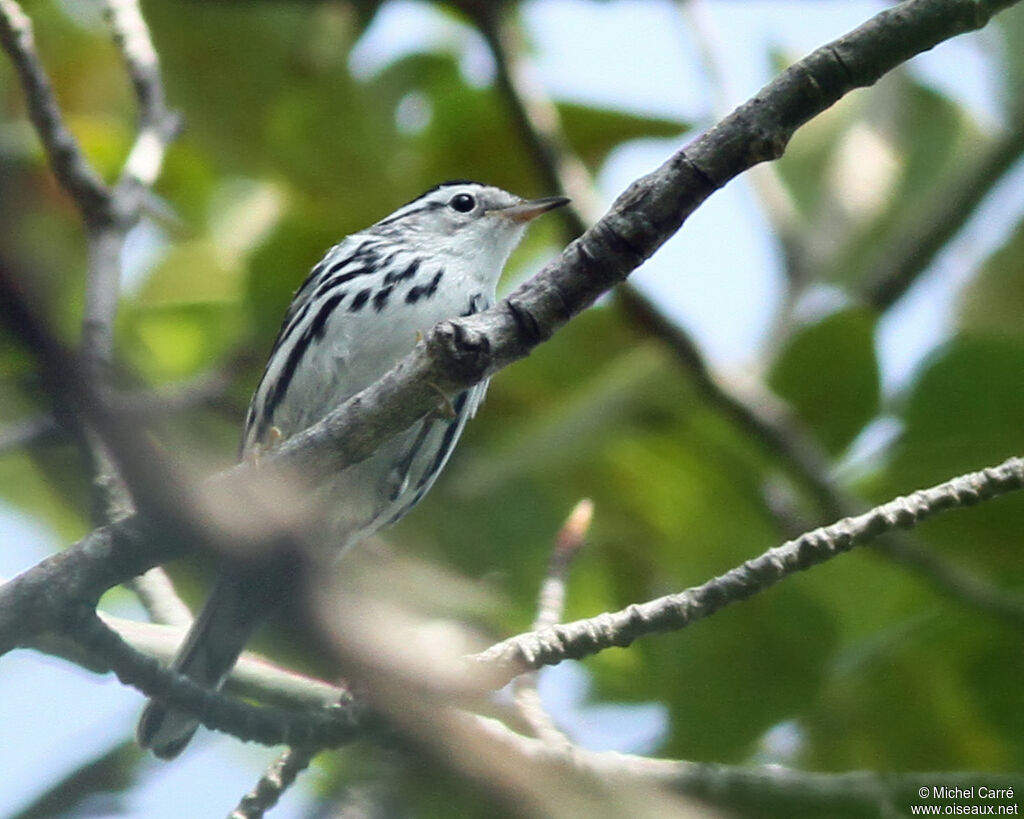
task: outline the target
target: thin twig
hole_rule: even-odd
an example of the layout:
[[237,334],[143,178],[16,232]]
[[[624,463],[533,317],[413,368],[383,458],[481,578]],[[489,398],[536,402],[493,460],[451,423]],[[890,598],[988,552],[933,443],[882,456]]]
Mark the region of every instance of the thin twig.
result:
[[229,815],[228,819],[260,819],[265,813],[276,805],[284,791],[293,784],[298,774],[307,768],[318,751],[317,749],[290,747],[283,752],[266,770],[252,791],[245,795],[237,806]]
[[[801,237],[804,224],[797,206],[782,180],[775,165],[766,164],[751,169],[746,178],[757,196],[762,211],[767,219],[787,261],[785,269],[790,278],[790,291],[803,282],[805,274],[799,261],[807,256]],[[700,56],[700,62],[705,75],[706,87],[710,89],[710,109],[715,119],[725,116],[730,109],[734,95],[725,65],[721,59],[720,39],[708,11],[705,0],[676,0],[675,7],[688,24]]]
[[571,207],[563,209],[561,214],[573,236],[583,233],[588,225],[598,220],[604,209],[589,172],[584,164],[569,147],[557,108],[544,91],[533,64],[525,55],[524,34],[515,19],[515,7],[502,4],[478,3],[470,1],[463,4],[463,8],[472,17],[488,46],[496,64],[498,89],[509,107],[514,123],[533,159],[546,190],[565,194],[572,199]]
[[9,423],[0,432],[0,454],[19,449],[65,439],[65,433],[56,421],[52,413],[46,412]]
[[0,0],[0,40],[16,68],[25,92],[29,115],[39,135],[50,164],[62,187],[67,190],[84,216],[105,210],[109,207],[110,193],[104,182],[86,159],[76,139],[66,125],[51,84],[36,51],[31,21],[15,0]]
[[132,82],[139,109],[139,127],[135,142],[125,162],[118,185],[121,190],[137,186],[147,188],[153,185],[159,176],[168,144],[176,135],[180,127],[180,117],[168,109],[160,70],[158,56],[151,39],[149,29],[142,16],[138,0],[106,0],[106,17]]
[[[795,573],[825,561],[893,529],[911,527],[939,513],[976,504],[1024,488],[1024,459],[1014,458],[997,467],[958,477],[945,483],[893,501],[856,518],[848,518],[790,541],[699,587],[589,619],[512,637],[468,659],[473,685],[501,686],[525,671],[596,653],[612,646],[626,646],[642,635],[684,628],[727,605],[743,600]],[[63,610],[53,627],[74,637],[82,646],[128,684],[201,717],[205,725],[253,741],[304,746],[331,747],[351,741],[366,732],[367,714],[350,702],[335,714],[283,712],[277,709],[248,706],[226,695],[214,693],[135,650],[100,620],[87,605]],[[24,604],[16,612],[24,620],[32,611]],[[0,597],[18,583],[18,579],[0,587]],[[372,641],[365,640],[366,650],[372,650]]]
[[590,499],[583,499],[575,505],[558,533],[550,556],[548,569],[538,597],[537,614],[531,629],[537,630],[553,626],[559,622],[563,615],[566,593],[566,584],[569,566],[584,544],[593,518],[594,504]]
[[138,597],[153,623],[188,628],[194,619],[191,610],[178,595],[168,574],[160,567],[156,567],[130,580],[126,584]]
[[[824,562],[896,529],[910,528],[939,513],[968,506],[1024,488],[1024,458],[1011,458],[1001,465],[965,475],[886,503],[864,514],[814,530],[769,551],[702,585],[597,617],[514,637],[468,659],[486,674],[491,685],[502,685],[521,673],[568,659],[578,659],[613,646],[626,647],[640,636],[684,628],[722,608],[770,588],[784,578]],[[1019,609],[1019,619],[1024,623],[1024,608]]]
[[[537,631],[554,626],[562,619],[566,595],[566,585],[569,567],[574,557],[583,546],[593,517],[593,502],[588,499],[583,499],[575,505],[556,537],[549,561],[548,569],[542,583],[538,598],[537,612],[531,630]],[[519,713],[538,738],[550,743],[571,744],[570,740],[556,725],[544,707],[538,691],[538,672],[531,672],[522,675],[515,680],[513,686],[514,702]]]
[[65,613],[62,630],[113,671],[121,682],[136,688],[149,697],[158,699],[186,712],[197,715],[208,728],[229,733],[244,740],[269,745],[284,744],[297,747],[339,747],[364,736],[377,725],[377,721],[343,689],[343,699],[328,706],[296,710],[267,705],[254,706],[228,695],[207,688],[133,648],[101,620],[90,606],[79,606]]

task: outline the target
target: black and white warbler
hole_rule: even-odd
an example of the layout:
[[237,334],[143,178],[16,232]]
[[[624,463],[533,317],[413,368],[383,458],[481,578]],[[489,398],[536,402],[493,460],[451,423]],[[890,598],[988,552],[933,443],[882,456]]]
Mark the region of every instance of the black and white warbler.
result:
[[[569,201],[561,196],[527,201],[496,187],[459,179],[436,186],[382,220],[334,245],[314,268],[294,296],[248,411],[242,447],[243,458],[307,428],[354,394],[374,383],[412,349],[419,335],[445,319],[472,314],[492,306],[502,268],[532,219]],[[444,466],[465,425],[480,404],[487,386],[485,381],[455,397],[451,418],[427,418],[389,440],[367,459],[344,470],[330,480],[333,546],[343,550],[403,516],[426,494]],[[252,633],[278,602],[282,584],[265,571],[224,570],[171,667],[213,690],[221,687]],[[194,717],[151,700],[138,725],[138,742],[163,758],[173,758],[185,747],[199,724]]]

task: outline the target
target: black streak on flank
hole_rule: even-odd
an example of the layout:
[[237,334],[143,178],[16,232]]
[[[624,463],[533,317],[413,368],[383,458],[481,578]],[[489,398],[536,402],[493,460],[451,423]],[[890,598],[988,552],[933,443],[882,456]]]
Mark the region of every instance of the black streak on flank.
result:
[[358,312],[366,304],[370,297],[373,289],[368,288],[360,291],[354,298],[348,308],[349,312]]
[[386,274],[384,281],[384,285],[389,285],[413,278],[418,270],[421,263],[421,259],[415,259],[406,269],[400,272],[392,271]]
[[331,264],[327,271],[329,275],[338,272],[346,266],[355,262],[359,262],[363,268],[375,269],[379,260],[379,254],[376,248],[365,240],[352,251],[337,261]]
[[312,321],[307,332],[304,336],[308,334],[312,338],[318,340],[323,338],[326,328],[326,323],[330,316],[344,298],[346,294],[343,292],[332,296],[326,300]]
[[322,295],[335,287],[346,283],[358,277],[374,273],[374,268],[368,267],[361,267],[345,273],[331,276],[318,286],[314,298]]
[[323,338],[328,320],[347,294],[343,292],[332,296],[321,305],[312,319],[292,348],[272,390],[266,398],[264,410],[262,414],[260,427],[255,432],[254,440],[260,441],[272,422],[275,410],[283,399],[300,361],[302,360],[311,344]]
[[393,285],[388,285],[377,292],[373,297],[373,305],[376,312],[382,311],[387,304],[388,300],[393,288]]
[[414,304],[422,298],[427,299],[431,298],[436,292],[439,284],[443,276],[443,270],[436,273],[429,283],[413,286],[408,292],[405,299],[407,303]]

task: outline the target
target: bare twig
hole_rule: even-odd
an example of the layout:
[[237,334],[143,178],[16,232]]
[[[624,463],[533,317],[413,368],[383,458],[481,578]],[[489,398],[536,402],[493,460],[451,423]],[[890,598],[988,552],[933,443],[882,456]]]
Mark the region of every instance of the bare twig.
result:
[[105,211],[109,208],[110,192],[100,177],[88,162],[65,122],[52,87],[36,51],[31,21],[15,0],[0,0],[0,40],[16,68],[25,92],[30,117],[40,137],[51,166],[60,183],[69,193],[84,216]]
[[54,418],[53,413],[40,413],[40,414],[9,423],[0,432],[0,454],[14,450],[64,439],[64,432]]
[[588,169],[568,145],[557,108],[545,93],[531,61],[525,57],[524,35],[514,18],[515,8],[501,4],[478,3],[470,1],[462,3],[463,8],[473,19],[488,45],[496,64],[498,89],[509,106],[514,123],[542,178],[546,190],[563,193],[572,198],[571,207],[563,209],[561,214],[573,236],[579,235],[602,214],[603,207]]
[[550,558],[547,573],[542,584],[538,599],[537,613],[532,628],[538,630],[555,625],[561,618],[564,610],[566,581],[569,565],[584,544],[593,518],[594,504],[590,499],[583,499],[575,505],[556,537]]
[[[538,597],[537,613],[531,631],[538,631],[556,625],[563,617],[568,569],[572,560],[584,544],[593,516],[593,502],[585,498],[576,504],[556,537],[545,576]],[[570,740],[555,724],[543,706],[538,689],[538,672],[530,672],[515,679],[513,689],[516,707],[535,735],[547,742],[569,744]]]
[[[911,527],[937,514],[975,504],[1024,488],[1024,459],[1014,458],[999,466],[966,475],[887,503],[861,516],[846,519],[791,540],[698,587],[588,619],[515,636],[467,658],[470,679],[452,682],[469,692],[478,685],[500,687],[525,672],[568,659],[578,659],[614,646],[624,647],[643,635],[682,629],[726,606],[765,590],[789,576],[823,562],[895,529]],[[348,741],[358,735],[360,720],[346,710],[340,728],[326,716],[307,716],[250,707],[209,691],[134,650],[86,609],[78,607],[67,611],[55,627],[68,632],[116,672],[121,680],[182,709],[200,715],[205,725],[259,742],[326,746]],[[376,646],[373,662],[386,662],[378,644],[361,636],[352,638],[354,645]],[[345,633],[356,633],[359,618],[348,611]],[[366,673],[370,668],[366,657],[358,660]],[[384,671],[373,668],[375,679]],[[5,612],[0,606],[0,624]],[[402,679],[416,679],[407,673]]]
[[[809,532],[739,566],[703,585],[597,617],[511,638],[469,659],[486,675],[492,684],[503,684],[525,671],[569,659],[577,659],[614,646],[625,647],[642,635],[681,629],[723,608],[767,589],[784,578],[825,561],[893,530],[912,527],[939,513],[967,506],[1024,488],[1024,458],[1012,458],[999,466],[964,475],[884,504],[864,514]],[[1018,613],[1024,623],[1024,607]]]
[[[622,611],[514,637],[469,658],[470,689],[480,683],[499,687],[522,672],[571,658],[580,658],[613,646],[626,646],[641,635],[683,628],[723,607],[766,589],[789,575],[824,561],[895,528],[912,526],[938,513],[978,503],[1024,487],[1024,459],[1012,459],[1001,466],[958,477],[946,483],[885,504],[866,514],[805,534],[699,587],[630,607]],[[95,658],[116,672],[121,680],[182,709],[200,715],[205,725],[250,740],[271,744],[282,742],[303,747],[332,747],[360,736],[367,729],[367,715],[350,703],[336,714],[287,712],[265,707],[255,708],[203,688],[135,650],[99,620],[88,606],[67,607],[52,627],[73,637]],[[28,605],[19,605],[17,612],[25,621],[32,613]],[[353,632],[354,618],[346,618],[346,632]],[[105,554],[95,556],[103,565],[111,562]],[[372,641],[363,640],[364,651],[372,649]],[[12,583],[0,588],[0,601]],[[373,649],[375,663],[381,656],[379,649]],[[364,671],[369,668],[365,657],[360,661]],[[371,618],[378,632],[380,618]],[[6,613],[0,604],[0,624]],[[54,575],[54,584],[65,578]]]
[[267,769],[252,791],[247,794],[229,816],[229,819],[260,819],[269,810],[275,806],[285,790],[292,785],[299,773],[307,768],[318,751],[314,749],[290,747],[283,752]]
[[[751,432],[786,463],[793,463],[798,481],[818,500],[826,518],[847,514],[836,501],[838,489],[830,478],[827,458],[816,444],[785,411],[780,401],[761,392],[755,396],[742,396],[714,374],[693,338],[638,289],[627,282],[616,290],[619,303],[636,323],[667,345],[687,369],[706,400],[734,422]],[[519,131],[548,187],[572,195],[574,202],[562,211],[574,233],[584,232],[587,222],[596,221],[594,186],[589,176],[567,145],[555,106],[542,92],[538,83],[532,80],[531,64],[522,45],[522,34],[511,16],[487,7],[475,17],[496,61],[499,88],[511,109]],[[685,0],[679,4],[689,9],[693,3]],[[709,67],[717,63],[708,56]]]
[[122,189],[151,186],[159,176],[168,143],[173,139],[180,127],[180,117],[168,109],[160,71],[158,56],[152,43],[149,31],[140,11],[138,0],[106,0],[106,16],[132,82],[139,108],[139,127],[135,142],[125,162],[118,185]]
[[135,592],[153,622],[159,624],[177,626],[184,628],[190,627],[193,619],[191,611],[178,595],[167,573],[160,567],[156,567],[130,580],[126,585]]
[[[807,256],[801,238],[802,221],[796,204],[783,183],[774,164],[766,164],[752,169],[746,177],[757,196],[763,212],[772,228],[787,261],[785,268],[790,278],[790,289],[803,283],[805,274],[798,262]],[[688,23],[698,49],[710,94],[710,109],[716,119],[728,113],[733,95],[727,71],[721,60],[720,38],[708,13],[705,0],[676,0],[675,4],[680,14]]]
[[[331,706],[291,710],[268,705],[254,706],[222,693],[212,691],[134,649],[100,619],[90,606],[80,606],[66,613],[62,630],[111,669],[123,683],[133,686],[149,697],[158,699],[200,717],[204,725],[215,730],[225,731],[241,739],[268,745],[285,744],[296,747],[339,747],[363,736],[376,725],[376,721],[341,688],[343,700],[333,702]],[[306,692],[317,698],[320,693],[315,687]]]

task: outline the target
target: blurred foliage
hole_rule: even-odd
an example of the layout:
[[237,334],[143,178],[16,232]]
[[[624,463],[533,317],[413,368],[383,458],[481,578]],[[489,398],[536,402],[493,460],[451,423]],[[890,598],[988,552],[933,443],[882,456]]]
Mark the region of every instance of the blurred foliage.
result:
[[[480,178],[527,195],[546,193],[495,89],[465,76],[457,48],[404,55],[372,74],[352,73],[349,58],[377,4],[319,3],[206,3],[165,0],[145,4],[173,102],[188,124],[156,189],[162,201],[135,236],[117,328],[119,364],[141,384],[170,385],[211,369],[243,349],[255,351],[220,401],[159,422],[161,440],[184,460],[207,469],[234,459],[242,414],[290,295],[325,248],[446,177]],[[494,380],[486,403],[430,499],[386,536],[398,547],[484,581],[503,603],[479,617],[495,637],[528,628],[554,534],[577,499],[591,496],[598,510],[589,544],[574,566],[567,618],[588,616],[698,584],[823,519],[759,441],[708,405],[672,353],[609,306],[600,306]],[[793,304],[827,286],[840,306],[823,314],[784,316],[764,378],[838,465],[881,419],[896,420],[900,432],[886,451],[837,474],[869,500],[879,501],[1024,452],[1024,221],[993,253],[963,253],[955,259],[963,285],[952,332],[896,394],[882,392],[877,352],[879,317],[861,305],[859,294],[914,217],[1001,128],[1020,127],[1024,10],[1002,14],[984,37],[991,74],[1005,82],[1003,124],[981,123],[957,102],[901,69],[803,127],[776,168],[796,207],[797,228],[789,240]],[[845,557],[683,632],[604,653],[588,661],[592,702],[658,702],[670,715],[658,753],[710,761],[779,761],[823,770],[1014,769],[1024,764],[1019,633],[969,609],[865,550]],[[25,264],[56,328],[73,339],[81,309],[84,247],[78,218],[42,163],[10,65],[0,60],[0,209],[5,243]],[[78,3],[31,3],[39,43],[73,130],[105,174],[114,175],[131,137],[133,107],[128,83],[98,18]],[[2,499],[71,538],[87,528],[86,477],[73,446],[43,446],[0,454]],[[1019,544],[1024,502],[1019,496],[943,517],[914,532],[922,543],[1008,589],[1024,586]],[[560,103],[569,142],[593,172],[619,144],[638,137],[682,137],[688,123]],[[0,348],[0,423],[49,409],[28,356],[4,340]],[[484,796],[441,789],[434,773],[409,769],[394,777],[421,815],[482,815]],[[352,778],[374,780],[381,768],[358,752],[325,761],[326,795]],[[516,277],[564,243],[554,219],[537,229],[510,266]],[[789,752],[768,741],[781,727],[794,738]]]

